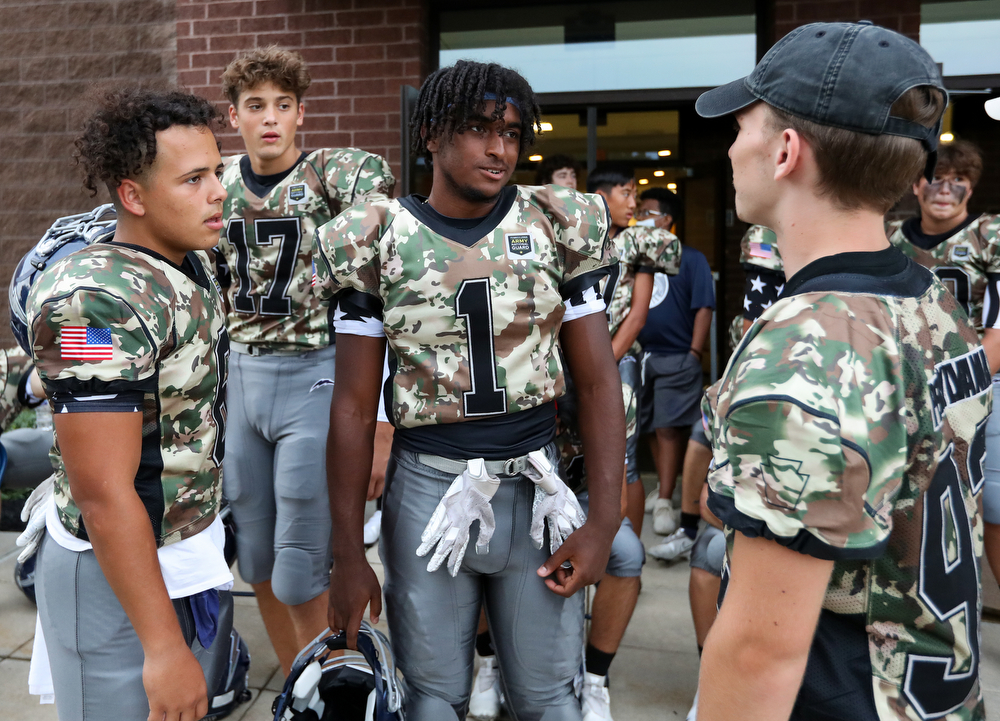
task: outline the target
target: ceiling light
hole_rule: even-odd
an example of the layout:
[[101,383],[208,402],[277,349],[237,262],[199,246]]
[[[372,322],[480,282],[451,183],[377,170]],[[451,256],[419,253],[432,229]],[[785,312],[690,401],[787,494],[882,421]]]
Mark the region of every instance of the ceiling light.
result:
[[676,191],[677,187],[677,183],[668,183],[666,187],[670,190],[672,191]]
[[673,151],[666,149],[662,150],[661,150],[657,153],[659,157],[667,157],[671,155]]
[[552,123],[548,122],[541,122],[540,127],[543,132],[549,132],[553,131],[553,127]]
[[665,171],[661,170],[657,170],[652,174],[656,177],[664,177],[665,173]]
[[529,156],[528,160],[532,162],[538,162],[542,160],[543,160],[543,156],[539,154],[537,154]]
[[649,179],[643,178],[638,180],[639,185],[646,185],[649,183]]
[[947,132],[940,135],[940,141],[944,143],[948,143],[954,141],[955,138],[953,133]]

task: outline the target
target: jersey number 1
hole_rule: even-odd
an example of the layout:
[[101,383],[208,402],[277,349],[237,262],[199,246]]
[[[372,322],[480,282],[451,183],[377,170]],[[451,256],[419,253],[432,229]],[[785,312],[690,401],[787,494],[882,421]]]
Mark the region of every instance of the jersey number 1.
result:
[[498,386],[493,333],[493,314],[489,278],[478,278],[463,281],[457,293],[455,303],[457,316],[465,320],[468,340],[471,390],[463,392],[464,415],[468,417],[502,414],[507,411],[506,389]]
[[[285,218],[260,218],[254,220],[255,245],[260,246],[279,245],[273,278],[266,293],[259,298],[259,314],[270,316],[286,316],[291,314],[292,306],[288,293],[300,248],[301,232],[299,217]],[[227,240],[236,251],[236,261],[234,270],[240,282],[234,297],[233,306],[238,313],[253,314],[258,312],[258,296],[251,292],[250,263],[250,251],[246,235],[244,218],[230,220],[227,230]]]

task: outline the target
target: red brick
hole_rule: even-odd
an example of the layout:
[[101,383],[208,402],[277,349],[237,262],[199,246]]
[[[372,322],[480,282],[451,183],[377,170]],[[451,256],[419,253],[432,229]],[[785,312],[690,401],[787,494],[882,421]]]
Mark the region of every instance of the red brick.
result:
[[324,30],[308,31],[304,33],[304,47],[323,46],[329,45],[336,46],[347,45],[351,43],[351,29],[322,29]]
[[[177,39],[177,49],[178,53],[202,52],[208,50],[208,39],[204,37],[195,37],[193,38],[181,38]],[[213,41],[217,38],[212,38]]]
[[334,51],[333,47],[303,47],[298,50],[303,57],[310,65],[314,63],[322,63],[333,61]]
[[353,66],[349,63],[318,63],[309,65],[309,70],[312,77],[316,79],[330,80],[331,79],[348,79],[354,77],[353,70]]
[[253,0],[222,1],[217,0],[207,5],[207,17],[210,19],[235,19],[243,17],[248,17],[254,15],[254,4]]
[[359,45],[369,43],[389,44],[402,42],[403,38],[403,28],[398,26],[388,26],[370,28],[364,27],[357,27],[354,31],[354,43]]
[[353,135],[353,142],[357,147],[366,148],[379,145],[390,146],[398,144],[400,140],[400,136],[398,132],[384,131],[356,131]]
[[350,114],[338,116],[337,130],[382,130],[386,128],[386,115],[382,114]]
[[404,62],[389,62],[357,63],[354,66],[354,78],[398,78],[404,73]]
[[119,77],[153,76],[162,74],[163,64],[161,55],[157,51],[148,53],[129,53],[124,55],[116,56],[114,60],[114,76]]
[[221,35],[234,33],[235,29],[231,20],[196,20],[192,22],[193,28],[193,34],[199,36],[205,35],[209,36],[214,35]]
[[162,0],[123,0],[117,4],[115,14],[116,23],[127,25],[146,23],[163,22],[174,19],[175,15],[173,14],[174,2],[167,3]]
[[254,14],[258,16],[271,15],[297,15],[303,12],[304,3],[300,0],[256,0]]
[[346,114],[351,112],[352,102],[351,98],[315,98],[311,99],[307,96],[305,101],[306,103],[306,112],[307,116],[323,115],[333,115]]
[[317,30],[325,28],[332,28],[336,25],[334,12],[324,12],[322,13],[312,13],[289,15],[287,19],[289,29],[300,30]]
[[920,0],[859,0],[858,5],[859,14],[865,17],[870,16],[877,16],[900,15],[910,13],[920,13]]
[[203,69],[178,71],[178,83],[186,87],[209,85],[208,71]]
[[208,5],[204,4],[184,4],[178,3],[176,11],[178,20],[198,20],[206,18]]
[[197,68],[205,68],[210,70],[216,68],[223,68],[234,58],[234,53],[230,51],[220,51],[218,52],[196,53],[191,54],[191,59],[192,67]]
[[384,46],[372,44],[373,45],[349,45],[341,46],[336,48],[336,59],[340,62],[383,60],[386,55],[386,50]]
[[271,17],[253,18],[244,17],[239,19],[239,33],[264,33],[283,32],[287,29],[286,21],[284,16],[269,16]]
[[309,148],[332,147],[344,147],[352,145],[352,137],[351,133],[339,132],[304,132],[302,145]]
[[386,83],[384,79],[368,79],[364,80],[346,80],[337,82],[337,95],[342,97],[349,96],[373,96],[386,95]]
[[[381,25],[385,23],[385,12],[381,10],[362,10],[360,11],[342,11],[337,13],[336,20],[339,27],[369,27]],[[398,22],[396,18],[396,12],[393,12],[393,19],[394,24]]]
[[177,34],[178,38],[192,36],[193,34],[193,22],[177,22]]
[[256,44],[261,46],[271,44],[276,44],[282,46],[293,48],[301,47],[303,43],[302,33],[298,32],[275,32],[273,33],[258,33],[256,36]]
[[423,11],[417,7],[413,9],[403,9],[391,11],[391,23],[394,25],[422,25],[425,19],[425,15]]
[[398,113],[400,106],[400,102],[398,97],[357,97],[353,99],[353,111],[356,113]]
[[418,85],[423,81],[424,73],[422,66],[422,61],[418,60],[413,60],[405,63],[402,75],[407,78],[420,78]]

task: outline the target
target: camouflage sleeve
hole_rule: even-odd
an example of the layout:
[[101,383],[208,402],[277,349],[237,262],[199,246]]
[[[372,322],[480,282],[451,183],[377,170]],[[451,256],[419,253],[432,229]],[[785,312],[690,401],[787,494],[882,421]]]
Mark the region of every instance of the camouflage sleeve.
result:
[[984,329],[1000,329],[1000,216],[994,215],[984,216],[978,223],[978,230],[982,243],[987,284],[983,300],[982,323]]
[[29,328],[35,366],[55,412],[131,412],[141,410],[144,393],[155,390],[158,349],[142,320],[124,300],[104,290],[83,287],[67,295],[38,299],[31,305],[36,311]]
[[780,254],[774,232],[762,226],[756,225],[750,227],[741,240],[740,251],[740,262],[744,267],[750,265],[767,270],[784,273],[783,263]]
[[563,271],[563,276],[560,291],[564,299],[569,298],[585,288],[593,286],[610,271],[611,266],[618,261],[616,246],[610,239],[610,217],[606,202],[601,196],[594,194],[583,194],[568,188],[551,186],[541,186],[535,194],[535,200],[551,221]]
[[6,349],[0,349],[0,391],[0,430],[6,430],[25,405],[25,383],[28,373],[32,367],[30,358],[17,346]]
[[390,198],[396,181],[388,164],[381,156],[357,149],[349,148],[327,151],[323,167],[324,179],[331,195],[339,198],[342,207],[346,208],[365,202]]
[[314,289],[318,297],[327,302],[349,290],[358,292],[350,294],[354,304],[360,306],[366,305],[373,311],[381,312],[379,240],[391,221],[390,200],[378,200],[351,207],[317,230],[315,247],[318,251],[314,271]]
[[638,251],[635,261],[636,270],[640,272],[662,272],[668,275],[677,275],[680,269],[682,250],[682,244],[676,236],[665,230],[657,228],[647,229],[634,229],[630,228],[629,231],[644,231],[637,233],[637,243]]

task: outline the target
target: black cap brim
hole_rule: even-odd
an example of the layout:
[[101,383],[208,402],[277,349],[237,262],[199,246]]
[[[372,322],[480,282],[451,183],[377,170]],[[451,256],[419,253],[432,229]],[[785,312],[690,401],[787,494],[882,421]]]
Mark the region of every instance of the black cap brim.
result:
[[728,84],[717,87],[704,93],[697,98],[695,109],[699,115],[706,118],[713,118],[733,114],[757,101],[757,97],[750,92],[745,83],[746,78],[742,78]]

